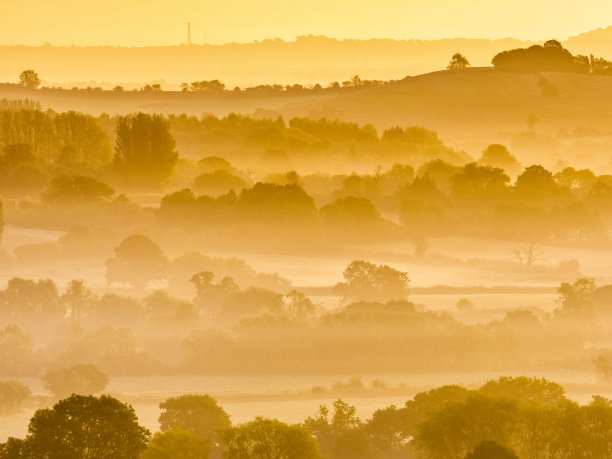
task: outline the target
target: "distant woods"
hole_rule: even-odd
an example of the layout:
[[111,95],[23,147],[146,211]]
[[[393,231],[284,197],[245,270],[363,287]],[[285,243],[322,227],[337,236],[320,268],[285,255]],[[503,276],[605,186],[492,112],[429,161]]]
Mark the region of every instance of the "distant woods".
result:
[[573,55],[556,40],[550,40],[541,45],[534,45],[528,48],[521,48],[502,52],[496,55],[492,60],[494,67],[501,70],[523,72],[562,72],[594,74],[612,74],[612,62],[595,56]]

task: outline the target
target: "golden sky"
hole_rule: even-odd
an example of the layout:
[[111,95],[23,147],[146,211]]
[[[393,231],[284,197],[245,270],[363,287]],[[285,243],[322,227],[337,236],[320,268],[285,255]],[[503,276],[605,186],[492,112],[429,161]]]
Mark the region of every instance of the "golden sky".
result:
[[205,28],[208,43],[242,42],[275,37],[291,40],[299,35],[320,34],[341,38],[365,38],[376,37],[429,39],[455,37],[517,38],[539,40],[553,37],[563,39],[575,34],[612,24],[612,2],[608,0],[403,0],[258,0],[30,0],[23,2],[12,0],[0,0],[0,44],[23,44],[36,45],[48,42],[55,45],[90,45],[101,44],[138,46],[182,43],[186,41],[186,21],[192,21],[192,41],[202,43]]

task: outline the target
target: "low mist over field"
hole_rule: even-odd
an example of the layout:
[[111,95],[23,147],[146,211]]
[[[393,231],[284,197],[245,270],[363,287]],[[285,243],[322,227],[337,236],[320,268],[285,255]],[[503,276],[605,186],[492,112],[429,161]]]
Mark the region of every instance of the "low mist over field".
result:
[[[228,39],[202,43],[203,24],[188,17],[185,37],[176,43],[142,42],[140,22],[128,33],[118,26],[133,19],[135,4],[84,7],[61,0],[47,19],[11,7],[6,16],[24,29],[8,41],[0,31],[0,335],[0,459],[324,459],[522,459],[609,458],[612,447],[612,135],[612,29],[582,16],[571,26],[565,5],[551,12],[545,24],[523,22],[493,2],[483,2],[481,17],[459,35],[434,5],[369,5],[337,17],[338,1],[319,5],[318,23],[297,3],[293,6],[264,5],[247,21],[251,5],[210,7],[207,27],[223,27]],[[141,21],[155,23],[160,37],[168,37],[176,14],[154,1]],[[489,32],[503,14],[519,38],[504,38]],[[66,42],[89,24],[92,36],[69,47]],[[371,25],[351,34],[361,15],[371,15]],[[290,10],[296,14],[281,27],[269,22]],[[34,46],[41,28],[55,45]],[[75,25],[62,32],[60,12],[71,16]],[[590,4],[583,15],[606,12],[610,7]],[[402,17],[413,25],[413,37],[396,25]],[[384,16],[390,22],[386,36],[376,32]],[[107,9],[118,14],[116,30],[108,23]]]

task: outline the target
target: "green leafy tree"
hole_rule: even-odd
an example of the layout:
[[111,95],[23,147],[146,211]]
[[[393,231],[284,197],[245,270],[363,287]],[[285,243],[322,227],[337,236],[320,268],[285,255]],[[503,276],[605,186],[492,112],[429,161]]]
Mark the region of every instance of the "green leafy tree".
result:
[[308,430],[299,426],[292,426],[275,420],[258,417],[254,421],[239,425],[227,432],[226,439],[228,446],[228,457],[234,459],[317,459],[321,458],[317,443]]
[[408,295],[409,278],[407,273],[396,270],[386,265],[378,265],[361,260],[353,260],[344,271],[343,275],[345,282],[336,284],[334,290],[337,295],[341,296],[344,303],[349,303],[359,301],[375,301],[384,302],[389,300],[406,298]]
[[209,442],[198,437],[192,432],[178,428],[174,428],[165,432],[158,432],[152,438],[142,456],[142,459],[208,459],[210,451],[210,447]]
[[140,290],[144,289],[149,281],[160,280],[164,279],[167,275],[169,265],[169,261],[159,246],[149,238],[143,235],[131,235],[124,239],[115,249],[115,257],[111,258],[106,261],[106,275],[108,282],[127,282],[135,288]]
[[21,449],[29,454],[24,456],[28,458],[67,459],[98,458],[138,459],[146,447],[151,432],[138,424],[138,420],[132,407],[109,396],[102,396],[98,398],[91,396],[73,395],[68,398],[60,401],[51,409],[41,409],[36,411],[29,424],[28,435],[21,445],[13,445],[15,450]]
[[163,432],[168,432],[175,428],[191,432],[201,439],[205,440],[211,444],[219,443],[223,431],[231,427],[229,415],[218,404],[215,399],[208,395],[190,394],[169,398],[160,404],[161,413],[159,417],[160,429]]
[[175,141],[170,131],[169,121],[163,115],[151,115],[140,112],[134,115],[121,116],[117,118],[114,162],[117,168],[132,180],[145,184],[159,184],[170,176],[178,160],[178,154],[175,149]]
[[47,371],[42,378],[46,389],[53,393],[55,397],[62,398],[74,393],[85,395],[95,394],[104,390],[109,382],[109,377],[93,364],[81,364],[57,370]]
[[39,76],[35,71],[30,69],[31,70],[25,70],[20,73],[19,78],[19,83],[24,86],[28,88],[35,89],[39,87],[41,83]]

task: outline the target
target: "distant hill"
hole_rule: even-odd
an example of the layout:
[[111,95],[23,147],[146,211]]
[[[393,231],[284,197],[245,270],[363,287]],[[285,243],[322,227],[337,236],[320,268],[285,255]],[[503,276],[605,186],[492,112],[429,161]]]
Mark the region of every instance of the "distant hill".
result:
[[304,36],[291,43],[276,39],[243,44],[173,46],[161,47],[54,47],[0,46],[0,81],[15,81],[22,70],[31,68],[37,70],[45,84],[110,87],[119,83],[129,88],[134,84],[139,87],[146,83],[164,81],[166,89],[177,88],[180,83],[201,80],[219,79],[229,86],[248,86],[267,83],[317,83],[326,84],[333,81],[344,81],[357,74],[366,79],[401,79],[408,75],[416,75],[445,68],[453,53],[462,52],[474,66],[490,65],[491,57],[505,49],[528,46],[532,43],[511,39],[494,40],[480,39],[409,40],[403,41],[386,39],[356,40],[340,40],[324,37]]
[[[554,123],[560,127],[572,128],[582,124],[609,128],[609,120],[612,113],[612,77],[564,73],[549,73],[543,74],[503,72],[492,68],[469,68],[464,70],[435,72],[405,79],[386,86],[356,91],[319,101],[294,104],[281,111],[287,116],[336,114],[340,118],[361,123],[371,123],[378,127],[421,125],[432,129],[455,134],[480,132],[487,130],[526,129],[526,117],[532,113],[548,123]],[[552,87],[558,95],[552,96],[546,91]]]
[[612,26],[602,29],[602,28],[587,32],[571,37],[564,42],[564,46],[570,50],[574,54],[582,54],[587,55],[592,54],[603,57],[609,60],[612,60]]

